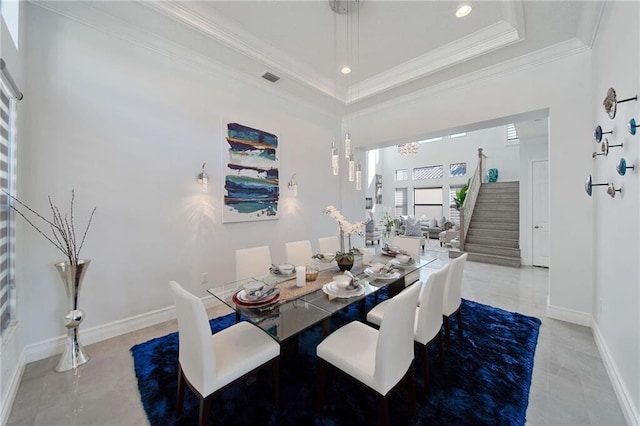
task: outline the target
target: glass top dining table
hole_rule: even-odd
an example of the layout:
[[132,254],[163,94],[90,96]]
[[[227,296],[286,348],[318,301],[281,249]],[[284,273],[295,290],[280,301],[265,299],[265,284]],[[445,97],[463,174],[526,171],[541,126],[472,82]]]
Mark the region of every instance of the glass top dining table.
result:
[[[332,315],[354,303],[359,303],[364,312],[364,298],[390,285],[396,292],[419,279],[420,269],[432,262],[436,258],[423,258],[413,264],[405,265],[392,265],[397,272],[392,277],[383,279],[372,273],[367,265],[362,265],[362,255],[356,255],[354,265],[351,272],[356,278],[362,289],[349,297],[339,297],[328,291],[326,285],[333,281],[333,276],[342,274],[335,261],[328,263],[321,263],[310,260],[309,264],[318,268],[318,275],[315,281],[306,281],[304,287],[296,287],[296,274],[286,277],[271,274],[233,282],[228,284],[214,287],[207,290],[214,297],[235,311],[237,323],[243,318],[262,328],[276,340],[281,343],[298,336],[300,332],[322,321],[327,335],[328,334],[329,320]],[[271,303],[255,306],[248,306],[238,300],[238,294],[247,282],[256,280],[262,281],[267,284],[275,284],[279,291],[278,298]],[[372,256],[371,264],[390,262],[393,258],[377,253]]]

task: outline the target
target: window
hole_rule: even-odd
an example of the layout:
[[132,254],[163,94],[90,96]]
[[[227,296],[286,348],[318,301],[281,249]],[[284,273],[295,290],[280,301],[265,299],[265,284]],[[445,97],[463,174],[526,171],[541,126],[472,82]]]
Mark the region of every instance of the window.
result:
[[[11,312],[12,298],[11,284],[13,280],[13,217],[10,207],[10,198],[3,192],[0,196],[0,335],[8,327],[14,314]],[[13,152],[12,148],[14,137],[13,131],[15,127],[15,104],[0,84],[0,189],[12,193],[13,177]]]
[[408,169],[403,169],[399,170],[396,170],[396,181],[407,181],[408,179]]
[[455,207],[456,205],[454,201],[454,198],[458,189],[462,188],[462,185],[458,186],[451,186],[449,192],[449,218],[448,220],[455,223],[460,224],[460,220],[459,211]]
[[408,206],[407,193],[408,193],[407,188],[395,188],[395,217],[398,217],[402,215],[407,215]]
[[417,142],[420,144],[434,142],[443,140],[443,138],[441,135],[440,137],[436,137],[423,140]]
[[462,176],[466,175],[466,163],[453,163],[451,164],[450,165],[450,175],[451,177]]
[[443,216],[442,195],[442,187],[438,187],[436,188],[418,188],[414,189],[414,215],[418,217],[423,216],[427,218],[439,218]]
[[505,145],[515,145],[519,144],[519,138],[515,124],[511,123],[506,125],[506,140]]
[[443,165],[434,165],[436,166],[431,166],[416,168],[413,169],[413,180],[428,179],[437,179],[443,177]]

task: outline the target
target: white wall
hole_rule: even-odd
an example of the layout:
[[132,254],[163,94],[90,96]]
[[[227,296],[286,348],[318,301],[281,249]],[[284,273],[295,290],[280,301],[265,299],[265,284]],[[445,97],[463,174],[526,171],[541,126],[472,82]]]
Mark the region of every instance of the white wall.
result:
[[[445,217],[449,218],[449,186],[462,186],[473,176],[478,160],[478,148],[483,148],[483,152],[487,157],[486,168],[498,168],[499,172],[498,181],[518,181],[520,177],[519,145],[505,146],[505,126],[499,126],[476,131],[468,132],[466,136],[452,139],[446,136],[444,140],[420,144],[418,153],[414,155],[399,155],[396,145],[380,150],[383,167],[383,207],[393,214],[394,209],[395,188],[408,188],[408,213],[413,214],[414,199],[413,194],[413,188],[436,187],[443,187],[443,209]],[[442,165],[444,169],[443,177],[438,179],[413,180],[413,168]],[[463,176],[449,177],[449,164],[467,162],[467,174]],[[395,182],[395,172],[400,169],[408,169],[410,180]]]
[[[622,187],[623,192],[612,199],[605,193],[605,187],[594,187],[588,208],[594,211],[593,228],[584,231],[594,233],[596,240],[594,256],[595,282],[595,293],[593,304],[596,331],[620,382],[618,390],[624,389],[629,398],[629,404],[635,412],[635,418],[630,423],[640,423],[638,412],[640,405],[640,353],[639,342],[640,282],[639,265],[640,251],[639,206],[638,197],[640,193],[637,170],[629,170],[625,176],[619,176],[614,169],[620,157],[626,158],[628,164],[637,165],[640,153],[638,146],[640,136],[631,136],[626,129],[626,123],[632,118],[639,119],[640,104],[634,101],[619,104],[616,117],[612,120],[606,115],[602,103],[609,88],[614,87],[620,99],[632,97],[640,93],[638,40],[640,36],[637,24],[640,11],[637,2],[607,2],[593,48],[591,65],[593,76],[593,97],[590,103],[593,118],[590,129],[600,124],[605,131],[613,130],[613,135],[607,135],[611,143],[624,143],[624,148],[612,148],[607,157],[601,156],[595,159],[585,173],[592,173],[594,182],[613,182],[616,188]],[[593,151],[598,148],[594,142],[584,143]]]
[[[335,235],[336,223],[322,211],[329,203],[341,207],[340,178],[331,176],[330,143],[340,126],[339,118],[266,90],[268,83],[247,84],[142,48],[27,3],[27,93],[24,103],[25,125],[19,157],[19,197],[40,212],[48,212],[47,195],[51,195],[57,204],[66,208],[71,188],[76,188],[76,222],[83,225],[92,206],[98,208],[81,256],[92,259],[80,297],[80,307],[87,313],[82,329],[99,326],[173,305],[166,283],[172,278],[202,297],[206,288],[232,281],[235,248],[269,244],[274,262],[284,260],[284,242],[310,238],[315,247],[318,236]],[[224,144],[222,125],[231,120],[277,133],[281,146],[281,219],[274,221],[221,224],[221,148]],[[28,226],[18,221],[17,279],[23,291],[19,300],[24,344],[29,345],[63,335],[62,317],[67,310],[63,288],[53,265],[62,255]],[[195,179],[204,161],[211,177],[209,194],[203,195]],[[292,197],[285,183],[297,172],[298,198]],[[209,272],[209,285],[200,284],[201,272]]]
[[551,189],[550,193],[551,255],[549,310],[551,316],[586,324],[591,321],[593,274],[584,267],[584,259],[592,259],[593,249],[591,200],[584,196],[583,187],[584,175],[592,166],[590,154],[593,147],[583,141],[591,140],[591,93],[590,52],[575,42],[551,48],[549,54],[557,49],[569,54],[560,59],[544,60],[535,55],[513,61],[509,67],[498,65],[477,73],[470,74],[441,86],[415,93],[408,97],[356,112],[364,130],[361,138],[373,145],[414,135],[430,134],[505,117],[549,108],[549,149]]

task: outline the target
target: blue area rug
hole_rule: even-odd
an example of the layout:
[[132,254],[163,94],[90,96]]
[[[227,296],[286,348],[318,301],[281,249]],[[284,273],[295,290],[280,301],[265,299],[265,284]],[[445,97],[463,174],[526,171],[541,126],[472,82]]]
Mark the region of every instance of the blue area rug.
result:
[[[445,353],[444,364],[440,363],[436,343],[430,347],[430,391],[426,393],[422,377],[421,358],[415,359],[417,406],[417,416],[409,415],[402,388],[390,399],[390,420],[392,424],[425,424],[446,425],[463,424],[486,425],[524,425],[540,319],[506,311],[467,300],[462,301],[464,338],[460,341],[457,337],[457,323],[452,320],[452,350]],[[337,377],[328,383],[325,406],[321,413],[316,411],[317,385],[315,348],[322,339],[322,327],[315,326],[300,335],[298,356],[281,360],[281,401],[279,410],[271,404],[272,387],[269,369],[259,374],[255,383],[235,385],[213,400],[210,424],[239,425],[360,425],[377,423],[377,411],[374,395],[365,392],[353,382]],[[131,349],[142,403],[152,426],[197,424],[198,400],[190,391],[186,391],[183,415],[178,419],[175,415],[177,377],[178,333],[173,333],[135,346]],[[355,305],[332,318],[332,330],[354,319],[361,319]],[[211,329],[215,332],[233,324],[235,316],[231,314],[211,321]],[[367,299],[367,312],[373,305],[373,299]]]

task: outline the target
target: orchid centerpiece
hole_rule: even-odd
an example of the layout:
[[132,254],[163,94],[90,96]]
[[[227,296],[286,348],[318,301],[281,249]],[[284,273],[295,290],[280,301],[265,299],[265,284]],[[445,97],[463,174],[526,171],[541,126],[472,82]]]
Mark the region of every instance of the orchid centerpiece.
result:
[[[333,205],[329,205],[324,211],[337,221],[340,233],[340,239],[341,251],[336,254],[336,260],[340,260],[344,255],[350,255],[353,260],[353,256],[351,252],[351,235],[354,234],[362,235],[363,231],[365,227],[365,223],[362,221],[351,223],[344,217],[340,211],[336,209]],[[344,246],[344,236],[347,235],[349,242],[349,250],[345,253]]]

